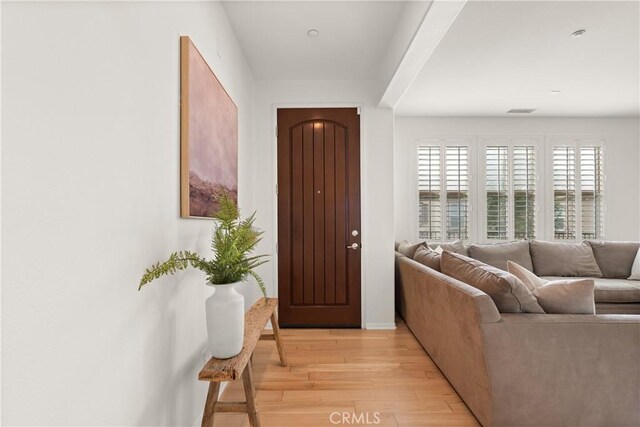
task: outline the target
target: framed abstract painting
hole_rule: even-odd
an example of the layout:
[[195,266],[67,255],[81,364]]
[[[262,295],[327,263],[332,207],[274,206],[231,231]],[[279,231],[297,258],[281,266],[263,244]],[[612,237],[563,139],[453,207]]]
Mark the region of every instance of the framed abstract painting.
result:
[[188,36],[181,36],[180,41],[181,87],[181,105],[180,109],[181,121],[181,217],[185,218],[210,217],[217,209],[217,197],[224,191],[237,202],[238,180],[238,109],[214,73]]

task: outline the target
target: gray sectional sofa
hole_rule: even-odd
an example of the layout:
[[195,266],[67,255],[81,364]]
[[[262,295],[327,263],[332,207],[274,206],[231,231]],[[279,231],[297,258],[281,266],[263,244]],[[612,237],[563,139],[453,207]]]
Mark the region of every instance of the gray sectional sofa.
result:
[[[631,270],[633,247],[640,247],[640,243],[618,243],[588,242],[601,274],[616,277],[595,277],[596,315],[500,313],[491,297],[474,286],[446,275],[407,256],[406,247],[396,246],[396,303],[399,314],[483,426],[525,427],[596,426],[640,426],[640,299],[640,282],[620,278]],[[564,277],[583,260],[586,253],[582,248],[549,247],[544,243],[517,242],[518,248],[501,247],[492,249],[456,246],[443,249],[478,256],[484,262],[502,265],[504,258],[530,256],[532,270],[548,277],[555,276],[553,263]],[[577,255],[558,256],[555,250],[576,250]],[[527,260],[518,259],[520,265]]]

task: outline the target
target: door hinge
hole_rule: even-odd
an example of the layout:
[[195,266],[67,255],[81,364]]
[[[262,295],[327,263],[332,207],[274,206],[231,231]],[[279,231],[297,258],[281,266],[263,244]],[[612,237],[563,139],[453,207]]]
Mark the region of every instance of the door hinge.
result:
[[276,184],[276,195],[278,195],[278,184]]
[[275,131],[275,135],[277,139],[279,135],[278,130],[278,126],[276,126]]
[[357,115],[360,115],[361,113],[361,107],[357,107]]
[[276,251],[275,249],[276,253],[277,255],[278,253],[279,246],[277,242],[276,243]]

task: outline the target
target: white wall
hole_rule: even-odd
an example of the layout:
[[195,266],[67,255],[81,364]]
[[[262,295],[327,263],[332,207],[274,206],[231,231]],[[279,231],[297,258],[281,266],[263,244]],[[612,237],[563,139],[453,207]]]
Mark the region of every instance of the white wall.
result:
[[414,184],[413,186],[415,157],[413,146],[416,139],[432,136],[444,136],[537,135],[546,136],[561,135],[602,136],[605,140],[605,161],[607,165],[605,189],[606,206],[605,231],[607,240],[632,240],[640,238],[640,197],[638,157],[640,153],[639,120],[635,118],[498,118],[491,117],[477,118],[422,118],[396,117],[394,138],[395,170],[394,176],[395,212],[395,237],[400,240],[405,239],[412,240],[410,210],[415,207]]
[[[257,82],[255,115],[256,119],[255,135],[257,140],[254,153],[254,184],[259,225],[266,230],[262,248],[264,252],[275,252],[277,231],[275,186],[276,182],[276,167],[275,112],[277,107],[299,107],[322,106],[330,107],[361,106],[362,186],[362,276],[364,309],[364,325],[369,328],[381,328],[394,327],[393,276],[393,208],[391,204],[393,197],[393,110],[376,108],[377,102],[375,82],[361,81],[316,82],[310,81],[288,82]],[[271,293],[277,295],[277,261],[261,269]]]
[[7,425],[190,425],[199,422],[207,386],[197,380],[206,342],[203,276],[192,272],[161,280],[138,292],[137,283],[145,267],[180,248],[209,252],[210,220],[179,220],[179,35],[190,35],[239,107],[240,133],[239,195],[242,209],[253,210],[252,172],[253,80],[219,2],[130,2],[2,3],[2,217],[3,221],[2,298],[2,424]]

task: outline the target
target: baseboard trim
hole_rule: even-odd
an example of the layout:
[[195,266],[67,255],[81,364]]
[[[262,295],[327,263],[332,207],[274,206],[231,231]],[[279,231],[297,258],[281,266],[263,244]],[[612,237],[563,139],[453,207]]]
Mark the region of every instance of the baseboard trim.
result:
[[395,322],[392,322],[388,323],[366,323],[365,328],[365,329],[372,330],[395,330],[396,326]]
[[[375,323],[367,323],[364,325],[364,329],[377,330],[395,330],[397,327],[395,322],[387,323],[377,323],[373,322]],[[265,328],[264,331],[268,332],[272,332],[272,329],[268,328]],[[309,326],[309,328],[313,328],[315,326],[311,325],[313,326]],[[303,327],[298,327],[301,328],[305,328]]]

